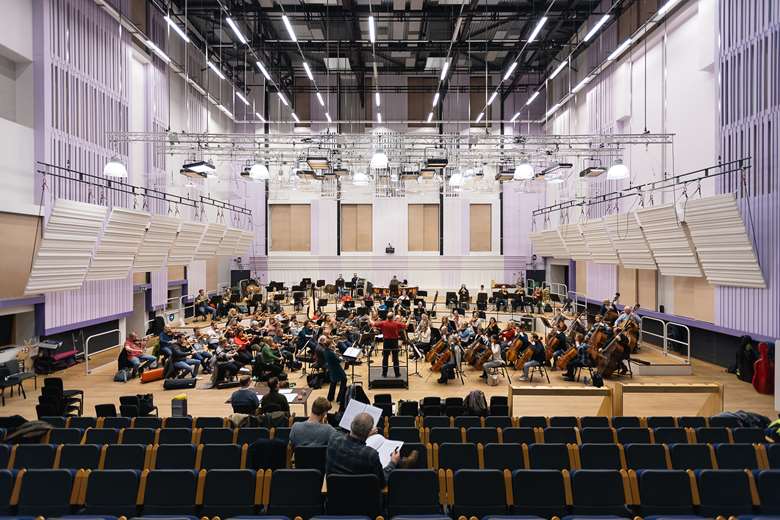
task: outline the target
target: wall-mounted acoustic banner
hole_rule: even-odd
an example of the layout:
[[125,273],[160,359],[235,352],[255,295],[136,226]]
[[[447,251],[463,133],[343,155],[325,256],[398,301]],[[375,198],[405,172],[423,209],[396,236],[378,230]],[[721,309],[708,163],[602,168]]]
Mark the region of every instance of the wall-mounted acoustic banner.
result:
[[585,241],[581,232],[579,224],[564,224],[559,227],[560,236],[565,246],[569,253],[569,258],[578,261],[584,261],[591,260],[592,256]]
[[533,245],[535,254],[542,256],[569,259],[569,253],[557,229],[531,233],[529,237]]
[[661,274],[666,276],[701,277],[702,273],[696,255],[685,228],[678,217],[676,205],[672,203],[638,210],[634,212]]
[[760,288],[766,288],[765,281],[743,221],[734,194],[728,193],[723,195],[687,200],[683,206],[684,213],[683,218],[695,248],[706,279],[712,284]]
[[226,226],[222,224],[210,223],[207,227],[194,258],[196,260],[207,260],[217,255],[218,249],[225,233]]
[[595,263],[616,265],[620,263],[615,247],[612,242],[605,226],[604,219],[599,217],[580,224],[580,228],[584,239],[591,256],[591,260]]
[[57,198],[45,227],[42,240],[35,256],[25,290],[26,295],[57,291],[75,290],[82,287],[95,247],[106,217],[107,207],[61,199]]
[[217,250],[217,256],[232,256],[236,250],[243,233],[243,230],[238,228],[228,227],[225,232]]
[[191,263],[198,248],[207,226],[206,224],[191,222],[181,222],[178,233],[175,240],[171,246],[168,256],[168,265],[186,265]]
[[657,270],[657,266],[643,233],[633,213],[626,214],[614,214],[603,218],[604,226],[623,267],[633,269],[642,269]]
[[86,280],[124,279],[128,276],[133,265],[135,257],[143,241],[151,216],[147,212],[124,209],[114,207],[111,212],[87,273]]
[[242,230],[242,234],[239,240],[233,253],[235,255],[242,255],[246,253],[251,245],[255,237],[254,235],[254,231],[250,230]]
[[177,232],[181,222],[178,218],[160,215],[152,215],[149,225],[133,264],[133,268],[134,272],[159,271],[166,269],[169,250],[176,237]]

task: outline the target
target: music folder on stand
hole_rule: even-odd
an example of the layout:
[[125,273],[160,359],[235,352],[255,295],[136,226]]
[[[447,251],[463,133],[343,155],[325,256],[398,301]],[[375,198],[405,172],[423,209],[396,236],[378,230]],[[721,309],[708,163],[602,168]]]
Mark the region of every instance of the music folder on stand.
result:
[[361,348],[355,347],[349,347],[342,353],[342,357],[346,360],[350,362],[351,366],[351,374],[352,384],[362,383],[356,379],[355,371],[355,367],[359,358],[362,353]]

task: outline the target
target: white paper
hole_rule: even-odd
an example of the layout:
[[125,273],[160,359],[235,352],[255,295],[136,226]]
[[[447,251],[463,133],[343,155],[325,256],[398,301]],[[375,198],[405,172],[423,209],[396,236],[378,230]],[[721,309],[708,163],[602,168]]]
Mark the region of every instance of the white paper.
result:
[[251,325],[252,319],[244,319],[239,322],[239,325],[244,328],[249,328]]
[[382,414],[382,409],[360,402],[351,398],[339,424],[341,428],[349,431],[352,421],[356,415],[365,412],[369,414],[373,419],[373,425],[375,428]]
[[293,393],[293,389],[289,388],[282,388],[284,389],[279,389],[279,393],[282,394],[289,394]]
[[361,353],[361,349],[357,347],[349,347],[344,351],[343,356],[355,359],[359,357]]
[[403,445],[403,441],[388,440],[379,434],[375,434],[366,439],[366,445],[374,449],[378,452],[381,466],[384,468],[390,463],[390,459],[392,454],[396,449],[400,450]]
[[297,397],[297,394],[283,394],[281,395],[285,395],[286,398],[288,403],[290,403],[294,401]]

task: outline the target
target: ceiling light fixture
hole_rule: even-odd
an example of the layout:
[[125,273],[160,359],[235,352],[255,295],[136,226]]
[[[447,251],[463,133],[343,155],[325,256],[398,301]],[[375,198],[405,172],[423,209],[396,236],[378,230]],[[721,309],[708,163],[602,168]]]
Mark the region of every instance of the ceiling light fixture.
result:
[[476,119],[476,121],[474,122],[479,123],[481,121],[484,116],[484,112],[481,112]]
[[104,166],[103,172],[104,176],[108,177],[117,178],[127,178],[128,174],[127,170],[125,166],[118,156],[113,156]]
[[212,162],[208,160],[200,160],[187,163],[183,164],[182,169],[188,171],[193,172],[204,175],[216,172],[216,168]]
[[377,115],[377,119],[378,123],[382,123],[382,114],[378,112]]
[[617,180],[626,178],[629,174],[629,170],[624,164],[622,159],[618,158],[612,166],[608,169],[607,174],[607,180]]
[[309,80],[313,82],[314,80],[313,75],[309,66],[307,62],[305,60],[303,63],[303,67]]
[[369,37],[371,43],[374,44],[376,39],[375,28],[375,23],[373,15],[372,15],[368,17]]
[[629,38],[622,43],[607,57],[607,61],[613,61],[623,53],[630,45],[633,39]]
[[171,63],[171,60],[166,53],[161,50],[155,43],[150,40],[146,40],[145,45],[163,60],[167,63]]
[[370,167],[374,169],[382,169],[387,168],[388,164],[388,158],[385,152],[381,149],[380,149],[374,153],[370,161]]
[[539,21],[533,30],[527,41],[529,43],[533,42],[536,38],[545,24],[547,20],[547,16],[543,16]]
[[434,107],[437,105],[440,98],[440,93],[438,92],[436,92],[434,97],[433,99],[432,106]]
[[445,80],[449,67],[449,60],[445,60],[445,61],[442,66],[442,72],[441,70],[440,80],[443,81]]
[[380,95],[378,91],[375,91],[374,100],[375,98],[375,103],[377,107],[380,107],[381,105]]
[[429,124],[432,120],[434,115],[432,111],[428,113],[427,121]]
[[270,178],[269,170],[264,164],[260,163],[256,163],[250,168],[249,173],[249,177],[255,180],[264,180]]
[[514,172],[513,179],[516,180],[529,180],[533,179],[534,175],[534,170],[532,166],[527,159],[523,159],[516,167]]
[[489,105],[491,105],[496,98],[498,94],[498,91],[494,91],[490,97],[487,103]]
[[292,112],[292,116],[296,123],[300,123],[300,120],[296,113]]
[[243,34],[242,34],[234,20],[230,17],[226,17],[226,21],[231,28],[235,35],[242,44],[247,44],[247,41]]
[[[164,19],[170,28],[171,27],[185,42],[190,43],[190,38],[186,34],[182,28],[178,26],[170,16],[166,15]],[[185,21],[185,27],[186,25],[186,19]]]
[[281,92],[277,92],[277,94],[284,106],[288,106],[288,102],[286,98]]
[[271,79],[270,75],[264,66],[260,60],[256,61],[256,65],[263,75],[267,81],[271,81]]
[[358,185],[360,186],[368,184],[369,178],[366,172],[360,171],[355,171],[352,176],[352,181],[354,185]]
[[585,42],[589,41],[609,19],[611,15],[605,14],[599,20],[591,29],[586,35],[583,40]]
[[295,34],[294,30],[287,16],[283,14],[282,19],[282,20],[287,30],[290,37],[293,42],[297,42],[297,38]]
[[566,67],[568,61],[564,61],[560,63],[560,64],[553,72],[549,77],[550,78],[547,79],[552,80]]
[[317,91],[316,94],[318,101],[323,108],[325,105],[325,103],[323,97],[319,91]]
[[448,184],[452,187],[461,187],[464,182],[464,175],[459,172],[455,172],[449,177]]
[[520,112],[516,112],[512,118],[511,118],[510,122],[514,123],[519,117],[520,116]]
[[677,4],[678,0],[668,0],[662,7],[658,9],[656,16],[659,18],[663,17],[675,4]]
[[517,66],[517,61],[514,61],[503,77],[503,81],[507,81]]
[[590,75],[581,81],[573,88],[572,89],[572,93],[576,93],[578,92],[593,79]]
[[538,96],[539,95],[539,91],[537,90],[538,91],[534,92],[526,102],[526,106],[530,105]]
[[259,119],[264,123],[266,122],[266,120],[259,112],[255,112],[256,117]]
[[225,78],[225,77],[221,70],[211,61],[207,61],[207,64],[210,69],[222,80],[226,79]]
[[249,102],[240,92],[236,91],[235,93],[238,98],[246,105],[249,106],[250,103]]
[[545,116],[547,118],[554,114],[561,105],[561,103],[557,103],[557,104],[550,108],[547,112]]

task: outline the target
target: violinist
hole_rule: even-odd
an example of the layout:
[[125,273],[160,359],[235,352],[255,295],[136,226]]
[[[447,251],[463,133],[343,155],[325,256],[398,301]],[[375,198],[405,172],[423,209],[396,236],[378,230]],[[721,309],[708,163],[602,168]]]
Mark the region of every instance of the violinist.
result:
[[237,308],[233,307],[228,310],[226,326],[229,327],[233,327],[239,324],[242,319],[242,317],[239,313]]
[[314,339],[316,333],[315,328],[312,321],[307,319],[300,330],[297,335],[296,344],[298,351],[306,348],[308,343]]
[[588,345],[584,340],[584,335],[581,333],[577,333],[575,337],[575,347],[577,350],[577,356],[569,362],[566,368],[566,374],[562,377],[568,381],[574,381],[574,375],[577,368],[588,366],[589,362],[589,357],[587,351]]
[[212,378],[212,387],[220,383],[231,379],[239,372],[240,366],[236,361],[237,352],[229,345],[228,340],[224,338],[220,340],[213,357],[212,366],[213,373]]
[[462,350],[456,335],[452,334],[447,339],[447,351],[449,355],[447,362],[440,368],[440,378],[436,381],[440,384],[447,384],[450,379],[454,378],[454,369],[459,366],[462,355]]
[[431,346],[431,333],[430,320],[427,314],[423,314],[420,319],[420,320],[415,329],[416,343],[418,349],[424,353],[427,353]]
[[495,297],[496,311],[498,312],[503,310],[506,313],[508,305],[509,294],[505,287],[502,287],[496,295]]
[[490,344],[489,346],[492,353],[491,359],[483,364],[483,371],[481,377],[487,381],[487,370],[497,368],[505,365],[502,355],[502,349],[497,335],[490,335]]
[[480,316],[480,315],[479,311],[474,310],[476,311],[473,311],[471,320],[469,321],[469,325],[476,330],[477,329],[482,328],[484,324],[483,320]]
[[273,377],[279,376],[283,371],[282,363],[283,363],[282,357],[278,350],[278,348],[271,338],[265,337],[261,339],[261,348],[259,353],[254,360],[253,372],[255,377],[259,378],[262,373],[266,372],[270,373]]
[[486,328],[486,332],[488,336],[498,336],[501,332],[496,320],[495,317],[491,317],[488,324]]
[[529,381],[529,372],[532,367],[539,366],[546,362],[546,358],[544,346],[537,334],[533,334],[531,342],[528,348],[532,349],[531,359],[523,365],[523,375],[518,379],[521,381]]

